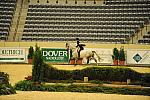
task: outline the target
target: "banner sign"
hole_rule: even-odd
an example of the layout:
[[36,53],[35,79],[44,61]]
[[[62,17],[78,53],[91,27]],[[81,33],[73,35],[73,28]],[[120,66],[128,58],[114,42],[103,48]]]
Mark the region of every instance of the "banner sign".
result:
[[59,63],[63,63],[67,62],[68,64],[69,58],[68,51],[65,49],[61,49],[47,48],[42,48],[42,53],[44,61],[49,62]]
[[25,57],[26,59],[25,54],[25,49],[17,48],[0,48],[0,62],[25,62]]
[[127,64],[150,64],[150,50],[127,50]]
[[[96,57],[97,63],[103,64],[112,64],[113,62],[112,57],[112,53],[113,55],[112,49],[106,49],[92,48],[85,48],[85,50],[90,51],[95,51],[94,56],[95,59]],[[94,60],[90,60],[89,64],[90,63],[96,63]],[[99,62],[98,57],[98,56],[101,58]],[[86,61],[82,61],[85,63],[86,63]]]

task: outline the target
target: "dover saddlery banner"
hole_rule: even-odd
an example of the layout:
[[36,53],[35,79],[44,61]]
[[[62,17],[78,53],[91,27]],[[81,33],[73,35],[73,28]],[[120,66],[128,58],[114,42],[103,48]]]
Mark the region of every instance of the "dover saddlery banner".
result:
[[127,64],[150,64],[150,50],[127,50]]
[[53,48],[42,48],[42,53],[44,61],[48,62],[59,63],[66,63],[67,61],[67,64],[69,60],[68,51],[65,49],[59,49],[55,48],[57,49]]
[[0,62],[25,62],[25,49],[19,48],[0,48]]

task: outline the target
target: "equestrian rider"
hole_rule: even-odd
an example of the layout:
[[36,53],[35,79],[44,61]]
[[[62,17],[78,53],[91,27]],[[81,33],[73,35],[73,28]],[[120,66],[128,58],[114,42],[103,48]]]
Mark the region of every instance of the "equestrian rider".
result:
[[78,58],[80,58],[80,54],[81,50],[84,50],[84,46],[87,46],[84,44],[80,44],[79,39],[80,38],[76,38],[77,44],[76,48],[79,48],[77,50],[78,54]]

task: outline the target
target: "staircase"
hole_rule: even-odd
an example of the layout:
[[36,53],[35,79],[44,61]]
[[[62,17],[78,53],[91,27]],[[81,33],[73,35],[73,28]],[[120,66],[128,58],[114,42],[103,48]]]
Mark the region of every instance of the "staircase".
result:
[[15,39],[15,41],[21,41],[21,39],[23,32],[25,23],[28,10],[28,0],[24,0],[22,3],[21,12],[20,10],[19,20],[18,18],[19,22],[17,26],[17,29]]
[[27,1],[29,0],[18,0],[17,3],[16,9],[13,19],[12,25],[10,29],[10,34],[8,38],[8,41],[20,41],[20,35],[23,31],[23,29],[25,21],[28,8],[28,2]]
[[149,30],[150,32],[150,21],[149,24],[143,26],[145,27],[141,29],[140,30],[139,32],[134,35],[136,36],[131,37],[130,41],[128,42],[131,44],[137,44],[138,42],[138,40],[142,39],[146,32],[147,33]]
[[16,31],[19,20],[18,21],[19,17],[19,12],[20,14],[22,0],[19,0],[17,1],[16,10],[12,20],[12,24],[10,28],[10,34],[8,38],[8,41],[14,41],[15,39]]

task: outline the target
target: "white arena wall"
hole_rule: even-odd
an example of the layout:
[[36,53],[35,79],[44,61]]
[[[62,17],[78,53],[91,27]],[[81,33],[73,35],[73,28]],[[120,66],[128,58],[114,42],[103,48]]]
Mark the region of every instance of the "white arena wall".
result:
[[[132,56],[135,56],[135,52],[137,54],[137,53],[139,54],[141,53],[138,53],[140,49],[140,51],[148,51],[148,53],[150,53],[150,45],[133,44],[103,44],[94,42],[92,43],[83,43],[86,45],[85,48],[86,49],[91,49],[95,51],[96,49],[98,54],[99,53],[100,56],[103,57],[104,61],[100,63],[104,64],[106,63],[110,65],[113,65],[113,62],[111,58],[111,55],[113,51],[113,47],[114,49],[115,47],[119,49],[123,46],[125,51],[126,53],[127,51],[127,64],[141,64],[139,65],[143,64],[150,65],[149,62],[150,61],[145,61],[148,63],[132,63],[135,61]],[[27,63],[28,48],[31,46],[35,47],[36,43],[41,48],[50,48],[61,49],[65,49],[65,46],[66,42],[0,42],[0,48],[2,49],[7,48],[5,49],[9,48],[13,48],[24,49],[25,51],[25,59],[27,59],[23,62]],[[76,46],[76,42],[68,42],[71,44],[75,47]],[[107,52],[108,50],[109,57],[106,57],[105,52]],[[128,52],[129,50],[134,52]],[[150,54],[147,54],[145,55],[150,55]],[[101,52],[102,50],[103,52],[103,53]],[[150,58],[149,56],[148,59]],[[130,56],[131,54],[131,58]],[[93,63],[92,61],[91,63]],[[142,54],[141,55],[142,57]]]

